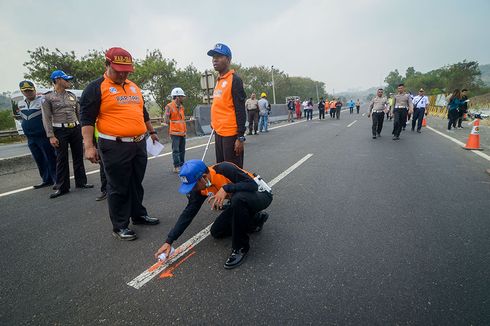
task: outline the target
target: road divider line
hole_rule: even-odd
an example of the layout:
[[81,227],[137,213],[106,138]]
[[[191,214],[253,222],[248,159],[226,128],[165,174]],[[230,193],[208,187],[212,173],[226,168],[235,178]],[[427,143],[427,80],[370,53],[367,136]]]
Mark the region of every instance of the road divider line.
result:
[[[126,284],[136,289],[139,289],[156,276],[172,265],[204,239],[209,236],[212,223],[192,237],[177,248],[175,254],[163,263],[157,262],[128,283]],[[268,183],[271,187],[276,184],[310,158],[314,154],[308,154],[281,173],[278,176]]]
[[359,120],[356,120],[354,121],[348,125],[347,124],[347,128],[349,128],[357,122]]
[[[465,146],[465,143],[464,143],[437,130],[429,126],[426,127],[426,128],[440,135],[441,136],[446,138],[463,147]],[[479,156],[489,161],[490,161],[490,156],[480,151],[474,150],[470,150],[470,151]]]

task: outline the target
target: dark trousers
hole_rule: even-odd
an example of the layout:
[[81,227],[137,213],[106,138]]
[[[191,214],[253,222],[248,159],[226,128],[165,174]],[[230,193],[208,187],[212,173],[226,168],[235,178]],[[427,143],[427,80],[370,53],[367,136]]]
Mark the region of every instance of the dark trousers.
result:
[[56,183],[56,155],[55,150],[50,143],[48,138],[45,136],[36,137],[38,136],[28,136],[28,146],[35,161],[39,171],[43,183]]
[[174,167],[180,167],[184,164],[185,160],[185,151],[186,137],[182,136],[171,135],[172,145],[172,151],[173,163]]
[[403,127],[404,126],[406,125],[407,117],[407,112],[408,112],[406,108],[394,108],[393,111],[394,120],[393,125],[393,134],[394,136],[399,137]]
[[118,229],[127,228],[131,217],[134,219],[147,214],[146,208],[142,205],[144,193],[142,182],[146,171],[147,159],[146,142],[145,140],[135,143],[118,142],[99,138],[99,147],[107,178],[107,188],[109,211],[114,230]]
[[243,168],[244,152],[237,156],[234,149],[236,139],[237,141],[237,136],[221,136],[215,133],[215,142],[216,164],[224,161],[231,162],[238,166],[238,167]]
[[449,120],[448,121],[448,130],[451,130],[451,127],[456,127],[456,123],[458,119],[459,114],[457,109],[452,109],[454,110],[449,110],[448,115]]
[[339,119],[340,118],[341,108],[342,107],[338,107],[335,109],[336,119]]
[[357,115],[358,114],[359,114],[360,107],[358,106],[356,106]]
[[247,233],[257,225],[256,216],[257,213],[267,208],[272,201],[272,195],[265,192],[235,192],[231,198],[231,206],[226,209],[217,217],[210,230],[211,235],[216,238],[222,238],[232,235],[232,249],[238,249],[242,248],[249,249],[249,237]]
[[349,107],[350,114],[353,114],[353,110],[354,108],[353,107]]
[[458,118],[457,125],[458,127],[462,127],[463,118],[465,113],[466,113],[464,109],[462,110],[458,110]]
[[334,108],[330,108],[329,113],[330,113],[330,117],[333,119],[335,115],[336,109]]
[[372,115],[372,132],[373,136],[379,135],[381,133],[383,125],[384,117],[384,112],[373,112]]
[[308,120],[312,120],[313,114],[313,109],[307,109],[305,110],[306,112],[306,119]]
[[422,123],[425,113],[425,109],[423,108],[415,108],[414,111],[412,119],[412,131],[414,130],[416,125],[417,125],[417,130],[420,131],[422,127]]
[[253,130],[256,134],[258,129],[259,114],[259,110],[249,110],[248,113],[248,122],[249,132],[251,135]]
[[59,140],[59,145],[56,149],[57,160],[56,161],[56,174],[57,186],[60,191],[65,192],[70,189],[70,181],[69,177],[70,173],[69,169],[68,146],[70,147],[72,155],[73,167],[75,179],[75,186],[81,186],[87,184],[87,179],[84,167],[83,158],[83,141],[81,131],[81,127],[78,126],[74,128],[53,128],[55,137]]
[[318,109],[319,113],[319,119],[323,119],[321,118],[325,119],[325,110],[323,109]]
[[[107,190],[107,177],[106,177],[104,165],[102,159],[99,159],[99,164],[100,168],[99,170],[101,185],[100,189],[101,193],[105,193]],[[99,149],[99,157],[101,156],[100,153]]]

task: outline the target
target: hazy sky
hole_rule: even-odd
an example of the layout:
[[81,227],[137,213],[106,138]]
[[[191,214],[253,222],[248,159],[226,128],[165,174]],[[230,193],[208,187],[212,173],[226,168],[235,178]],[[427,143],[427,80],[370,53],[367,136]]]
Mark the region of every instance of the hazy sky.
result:
[[0,0],[1,7],[0,32],[1,91],[16,89],[25,72],[23,64],[28,59],[27,50],[43,45],[51,49],[58,48],[62,51],[75,51],[78,55],[86,54],[89,49],[103,50],[115,46],[125,47],[135,58],[143,58],[147,49],[160,49],[166,57],[175,59],[181,67],[192,63],[199,69],[213,68],[205,52],[217,42],[224,42],[231,47],[234,61],[246,65],[272,65],[294,76],[307,76],[327,83],[327,92],[378,86],[390,70],[397,69],[402,72],[409,66],[424,72],[465,59],[478,61],[482,64],[490,63],[489,23],[490,0],[418,0],[408,1],[386,0],[348,0],[220,1],[216,0],[198,1],[114,1],[72,0],[58,1]]

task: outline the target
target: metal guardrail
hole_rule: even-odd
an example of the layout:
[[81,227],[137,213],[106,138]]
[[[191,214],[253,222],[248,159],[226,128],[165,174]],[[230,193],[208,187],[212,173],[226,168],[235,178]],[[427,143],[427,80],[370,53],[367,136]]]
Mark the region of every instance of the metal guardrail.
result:
[[9,137],[19,136],[19,134],[17,130],[10,130],[6,131],[0,131],[0,138],[4,138]]

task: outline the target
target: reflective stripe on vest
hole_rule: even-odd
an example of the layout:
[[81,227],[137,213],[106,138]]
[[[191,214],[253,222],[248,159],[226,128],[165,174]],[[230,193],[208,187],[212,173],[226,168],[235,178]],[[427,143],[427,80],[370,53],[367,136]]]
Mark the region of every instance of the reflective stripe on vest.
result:
[[178,109],[174,101],[173,101],[167,105],[169,108],[169,134],[179,136],[186,136],[186,128],[184,108],[182,105]]
[[[202,190],[201,189],[201,194],[206,197],[210,194],[215,195],[224,185],[232,183],[229,179],[222,175],[217,173],[214,169],[214,165],[208,167],[209,171],[208,178],[211,183],[211,186]],[[234,164],[230,162],[226,162],[232,164],[239,169],[244,172],[248,175],[253,179],[254,179],[254,175],[249,172],[240,168]]]

